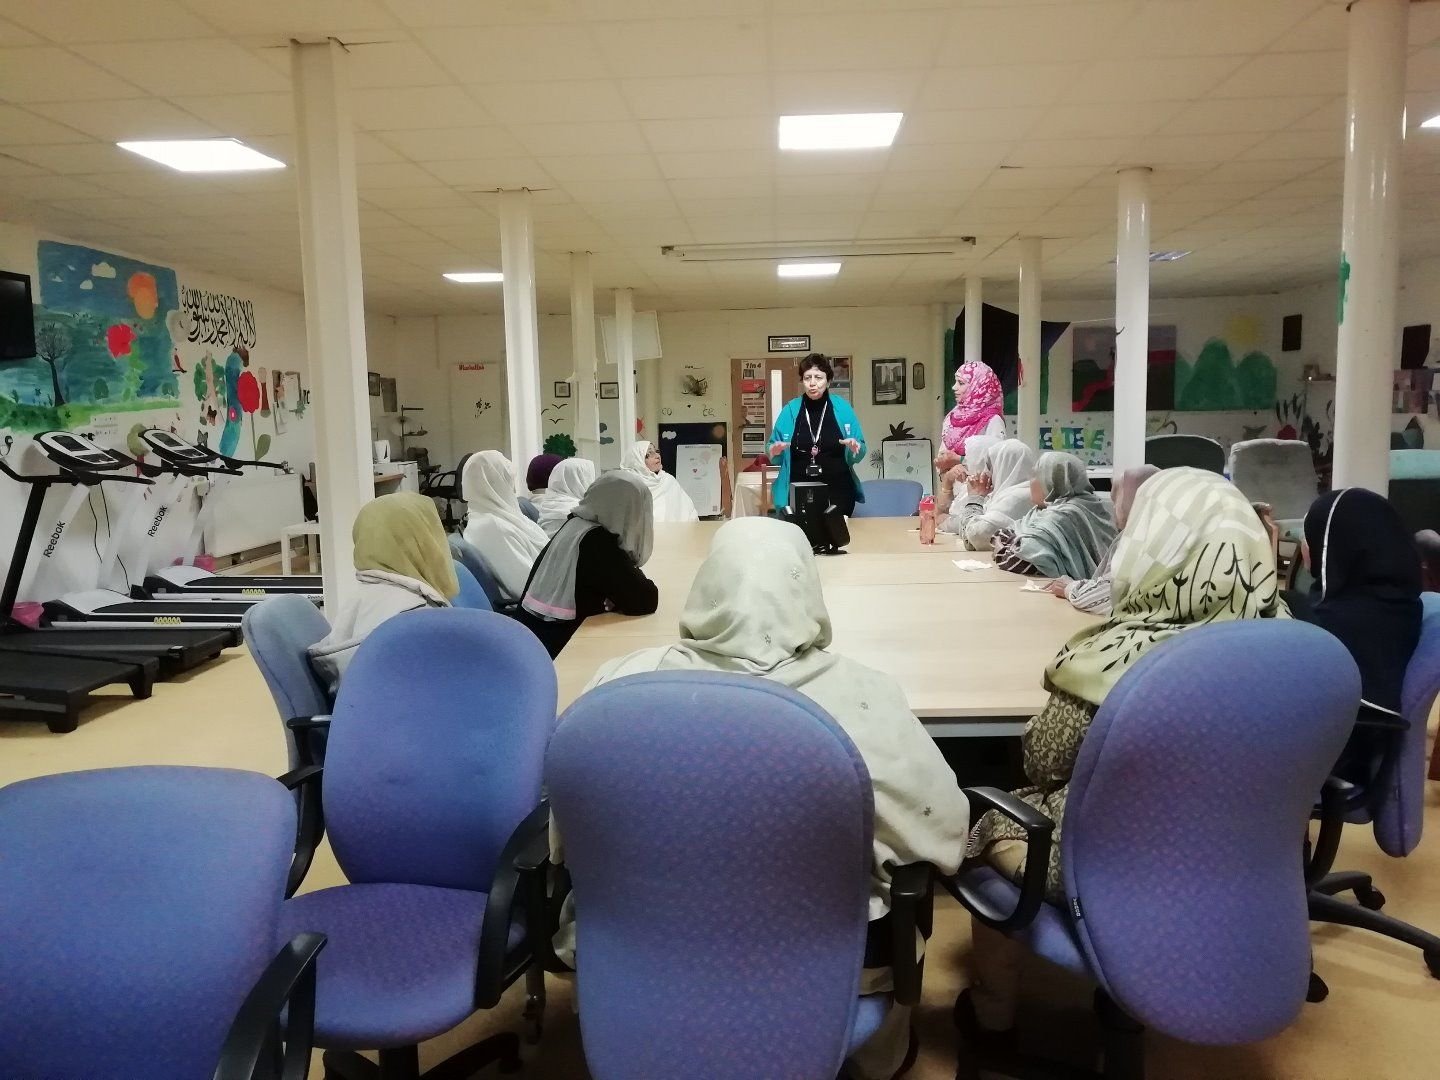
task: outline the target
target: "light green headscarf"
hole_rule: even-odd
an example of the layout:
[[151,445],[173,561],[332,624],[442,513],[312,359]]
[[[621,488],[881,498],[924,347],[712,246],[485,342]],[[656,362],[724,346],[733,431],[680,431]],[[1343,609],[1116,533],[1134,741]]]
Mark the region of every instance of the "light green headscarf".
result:
[[1046,672],[1047,685],[1098,706],[1129,667],[1157,644],[1192,626],[1248,618],[1290,617],[1278,594],[1278,579],[1271,541],[1253,507],[1237,488],[1217,474],[1191,468],[1167,469],[1145,481],[1139,488],[1115,557],[1112,589],[1113,613],[1110,619],[1071,638]]
[[1109,502],[1093,491],[1083,462],[1072,454],[1048,452],[1039,457],[1034,473],[1044,492],[1045,506],[1032,509],[1015,527],[1016,553],[1043,575],[1081,580],[1092,576],[1117,533]]
[[422,581],[448,600],[452,600],[459,594],[459,584],[443,527],[432,499],[413,492],[401,492],[381,496],[365,504],[356,516],[352,532],[355,570],[378,570]]

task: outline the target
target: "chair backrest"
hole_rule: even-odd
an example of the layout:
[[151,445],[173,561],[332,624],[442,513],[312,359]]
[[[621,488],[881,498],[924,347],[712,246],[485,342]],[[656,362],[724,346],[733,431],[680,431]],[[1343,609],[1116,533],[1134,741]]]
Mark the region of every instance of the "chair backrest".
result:
[[1440,451],[1407,449],[1390,451],[1390,479],[1387,492],[1389,499],[1410,531],[1417,532],[1426,529],[1440,529]]
[[853,517],[912,517],[918,515],[918,504],[924,493],[923,486],[917,481],[902,479],[878,479],[863,481],[864,502],[856,502]]
[[493,609],[488,596],[479,582],[463,562],[455,559],[455,569],[460,588],[459,592],[452,602],[455,607],[489,611]]
[[1318,480],[1309,443],[1298,440],[1257,439],[1238,442],[1231,447],[1228,470],[1231,480],[1250,501],[1269,504],[1275,519],[1280,521],[1303,519],[1317,496]]
[[68,773],[19,782],[0,790],[0,892],[9,915],[0,923],[0,1070],[5,1077],[156,1077],[205,1079],[214,1073],[227,1032],[242,1002],[278,948],[279,915],[296,831],[295,803],[284,787],[262,774],[223,769],[140,767]]
[[1168,434],[1147,437],[1145,444],[1145,463],[1162,469],[1182,467],[1191,467],[1223,474],[1226,462],[1224,449],[1217,441],[1201,436],[1185,434]]
[[500,852],[517,825],[538,805],[545,746],[555,720],[558,683],[549,655],[530,631],[513,620],[491,612],[454,608],[413,610],[388,619],[362,643],[345,674],[336,701],[326,754],[323,806],[328,836],[339,864],[351,883],[393,882],[488,891]]
[[1321,629],[1292,620],[1246,620],[1188,630],[1141,659],[1112,689],[1084,738],[1070,785],[1062,844],[1065,881],[1075,928],[1095,974],[1121,1007],[1148,1027],[1188,1042],[1229,1045],[1266,1039],[1292,1022],[1304,1002],[1310,969],[1310,937],[1301,845],[1313,805],[1353,726],[1360,699],[1360,675],[1343,644]]
[[452,558],[468,570],[483,590],[493,609],[504,602],[504,597],[496,578],[483,557],[476,548],[457,534],[449,534],[448,541]]
[[[271,693],[282,721],[328,714],[332,705],[325,686],[310,666],[307,649],[330,633],[329,622],[312,601],[301,595],[278,595],[266,599],[250,608],[242,617],[242,632],[247,645]],[[300,760],[294,732],[285,727],[291,769],[295,768]]]
[[1420,640],[1407,668],[1402,693],[1402,713],[1409,726],[1406,731],[1389,734],[1385,759],[1378,774],[1368,805],[1377,844],[1388,856],[1399,857],[1408,856],[1419,843],[1423,832],[1427,762],[1427,726],[1431,710],[1440,691],[1440,594],[1426,592],[1422,597],[1425,612]]
[[517,501],[522,512],[527,518],[533,522],[538,522],[539,518],[539,512],[538,508],[531,498],[520,496]]
[[601,686],[582,697],[562,716],[547,755],[546,783],[574,887],[579,1006],[587,1064],[596,1080],[660,1080],[682,1076],[836,1076],[856,1007],[867,925],[873,806],[869,773],[849,738],[816,704],[788,689],[759,679],[702,672],[670,672],[631,676]]

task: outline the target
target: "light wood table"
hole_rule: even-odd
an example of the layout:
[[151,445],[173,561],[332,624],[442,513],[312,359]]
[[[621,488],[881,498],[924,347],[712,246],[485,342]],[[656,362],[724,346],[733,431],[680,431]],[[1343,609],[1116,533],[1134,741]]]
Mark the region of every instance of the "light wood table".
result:
[[[991,569],[966,574],[953,567],[954,557],[988,561],[984,553],[953,551],[949,560],[918,549],[918,539],[905,532],[906,519],[864,519],[852,523],[852,555],[817,558],[834,632],[833,650],[896,677],[912,708],[935,737],[1017,735],[1048,698],[1042,685],[1043,671],[1068,637],[1097,621],[1049,594],[1021,591],[1026,579]],[[656,613],[646,617],[598,616],[587,620],[556,661],[562,710],[580,695],[602,664],[641,649],[672,644],[678,639],[678,623],[696,570],[707,552],[718,523],[656,526],[656,550],[645,570],[658,584],[662,600]]]

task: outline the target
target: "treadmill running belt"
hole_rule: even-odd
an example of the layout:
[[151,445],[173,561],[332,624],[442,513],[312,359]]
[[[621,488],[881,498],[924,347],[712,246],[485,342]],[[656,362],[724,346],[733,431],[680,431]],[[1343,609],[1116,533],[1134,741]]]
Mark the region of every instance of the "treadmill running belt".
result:
[[218,617],[239,618],[255,604],[252,600],[237,600],[189,601],[181,600],[175,603],[150,601],[131,601],[109,604],[96,613],[104,616],[132,615],[153,619],[169,619],[178,622],[192,618],[213,618]]

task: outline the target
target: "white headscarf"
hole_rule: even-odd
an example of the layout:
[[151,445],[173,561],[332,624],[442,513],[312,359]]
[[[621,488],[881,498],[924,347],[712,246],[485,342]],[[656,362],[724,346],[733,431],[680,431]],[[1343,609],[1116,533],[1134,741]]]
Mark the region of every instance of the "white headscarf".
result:
[[993,492],[986,498],[982,518],[992,526],[992,532],[1004,529],[1014,529],[1017,522],[1034,508],[1029,484],[1035,474],[1037,455],[1028,445],[1017,439],[1006,439],[990,447],[980,465],[981,471],[989,471]]
[[462,493],[468,509],[464,538],[477,549],[496,579],[506,599],[514,600],[519,598],[534,562],[549,540],[544,531],[525,516],[518,503],[514,468],[500,451],[487,450],[468,456],[462,474]]
[[597,468],[594,462],[581,458],[569,458],[556,465],[550,476],[548,487],[545,493],[535,499],[539,514],[539,525],[552,538],[575,509],[597,477]]
[[649,489],[636,478],[626,473],[607,473],[594,482],[544,552],[522,601],[522,608],[537,616],[551,621],[573,621],[576,615],[575,587],[580,543],[595,527],[611,532],[638,568],[649,560],[653,543],[653,519]]
[[831,626],[809,542],[797,526],[770,518],[741,518],[723,525],[715,536],[710,554],[697,573],[680,621],[680,640],[676,645],[643,650],[603,667],[592,685],[635,673],[663,670],[708,670],[760,676],[793,688],[823,708],[848,735],[864,759],[874,787],[874,849],[870,919],[888,912],[891,866],[929,860],[945,874],[955,873],[965,846],[969,807],[937,746],[909,708],[900,687],[891,677],[829,652]]
[[663,470],[657,473],[651,471],[646,464],[645,460],[653,444],[643,441],[632,443],[622,458],[621,464],[623,471],[637,475],[651,491],[656,522],[690,522],[699,520],[698,512],[692,500],[673,476]]

